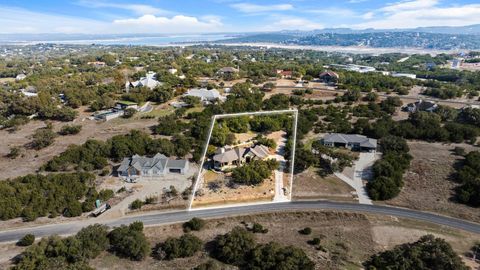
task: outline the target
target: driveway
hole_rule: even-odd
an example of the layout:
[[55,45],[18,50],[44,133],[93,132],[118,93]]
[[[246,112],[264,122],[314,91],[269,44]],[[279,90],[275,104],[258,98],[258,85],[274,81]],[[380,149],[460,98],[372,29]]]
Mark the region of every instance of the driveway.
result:
[[289,201],[289,200],[284,190],[284,180],[283,182],[284,174],[284,170],[286,165],[286,161],[284,156],[285,152],[285,147],[287,140],[283,135],[280,140],[277,141],[277,147],[276,151],[275,158],[280,164],[278,169],[274,171],[275,177],[275,195],[273,201],[276,202],[285,202]]
[[379,153],[373,153],[361,152],[358,159],[354,164],[354,170],[352,178],[342,173],[335,173],[336,176],[349,185],[354,188],[357,194],[360,204],[373,204],[367,193],[366,188],[366,182],[371,179],[372,175],[372,166],[379,156]]

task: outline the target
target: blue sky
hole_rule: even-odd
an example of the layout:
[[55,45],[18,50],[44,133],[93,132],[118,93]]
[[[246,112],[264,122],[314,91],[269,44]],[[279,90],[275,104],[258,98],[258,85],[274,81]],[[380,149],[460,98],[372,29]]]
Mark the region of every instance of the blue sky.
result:
[[449,1],[441,0],[412,0],[396,1],[362,0],[292,0],[288,1],[272,0],[125,0],[0,0],[0,33],[85,33],[89,34],[126,33],[195,33],[218,32],[238,32],[292,30],[308,30],[335,27],[348,27],[357,29],[372,28],[390,29],[395,28],[407,28],[423,26],[461,26],[480,23],[480,2],[476,0]]

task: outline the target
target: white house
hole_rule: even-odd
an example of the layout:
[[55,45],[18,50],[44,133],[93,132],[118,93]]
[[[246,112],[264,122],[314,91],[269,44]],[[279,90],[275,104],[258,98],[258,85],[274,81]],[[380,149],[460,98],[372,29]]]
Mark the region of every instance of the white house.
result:
[[131,86],[135,88],[138,87],[146,87],[152,90],[157,87],[162,85],[163,83],[160,82],[156,80],[156,73],[151,71],[148,71],[145,77],[141,77],[140,80],[132,82],[128,81],[127,81],[125,85],[127,92]]
[[194,88],[189,90],[183,95],[186,96],[191,96],[200,98],[200,100],[204,103],[208,103],[217,100],[224,101],[225,97],[221,95],[220,94],[216,89],[209,90],[205,88]]
[[26,75],[22,73],[23,74],[18,74],[15,79],[16,81],[20,81],[24,80],[27,76]]

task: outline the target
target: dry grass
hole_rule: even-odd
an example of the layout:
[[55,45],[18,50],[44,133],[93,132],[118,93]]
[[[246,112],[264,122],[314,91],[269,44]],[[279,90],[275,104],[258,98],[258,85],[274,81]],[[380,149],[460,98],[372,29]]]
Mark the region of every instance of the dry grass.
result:
[[404,176],[405,185],[399,196],[387,202],[388,204],[416,209],[420,210],[436,212],[447,215],[479,222],[480,220],[480,212],[478,208],[474,208],[461,204],[455,202],[453,198],[454,194],[454,189],[458,184],[451,180],[451,175],[454,171],[453,166],[459,157],[454,155],[452,151],[457,145],[463,147],[468,151],[479,149],[468,145],[460,145],[456,144],[448,145],[438,143],[416,142],[409,142],[410,149],[410,153],[413,157],[410,168]]
[[294,200],[307,199],[329,199],[345,201],[356,201],[352,193],[354,190],[340,179],[333,175],[330,175],[326,177],[321,177],[316,173],[314,168],[310,168],[300,174],[294,175],[292,196]]

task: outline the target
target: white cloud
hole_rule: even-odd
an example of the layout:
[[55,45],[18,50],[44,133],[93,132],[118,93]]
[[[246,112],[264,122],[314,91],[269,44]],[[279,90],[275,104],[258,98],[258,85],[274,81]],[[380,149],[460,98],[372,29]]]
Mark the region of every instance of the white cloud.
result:
[[263,29],[266,31],[285,30],[311,30],[320,29],[324,28],[324,25],[307,19],[296,17],[279,17]]
[[306,13],[311,13],[323,15],[327,16],[342,17],[355,17],[359,16],[356,12],[350,9],[332,7],[332,8],[312,9],[305,10]]
[[436,26],[463,26],[480,23],[480,4],[459,5],[451,6],[440,6],[439,1],[435,0],[416,0],[412,1],[405,1],[387,5],[377,10],[364,14],[363,17],[367,21],[352,26],[359,29],[366,28],[389,29],[400,28],[410,28]]
[[153,14],[151,15],[166,14],[171,14],[171,12],[166,10],[151,6],[152,5],[136,4],[123,4],[108,2],[99,1],[85,0],[81,0],[76,3],[84,7],[93,8],[112,8],[119,9],[128,10],[138,15]]
[[194,17],[181,15],[177,15],[170,18],[166,17],[159,17],[152,15],[143,15],[143,16],[136,18],[114,20],[114,24],[131,29],[131,31],[140,32],[166,33],[195,32],[208,32],[219,31],[222,26],[222,23],[218,16],[207,16],[200,19]]
[[242,12],[247,13],[258,13],[272,11],[282,11],[291,10],[294,8],[293,5],[289,4],[264,5],[260,5],[248,3],[235,3],[237,4],[233,4],[230,6]]

